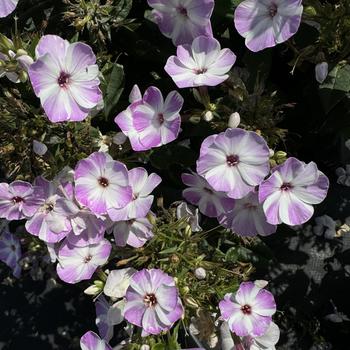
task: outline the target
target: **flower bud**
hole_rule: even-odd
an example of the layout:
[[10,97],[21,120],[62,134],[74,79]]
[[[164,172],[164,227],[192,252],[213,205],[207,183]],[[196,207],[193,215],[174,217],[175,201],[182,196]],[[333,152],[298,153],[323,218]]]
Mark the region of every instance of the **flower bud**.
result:
[[119,132],[114,136],[113,137],[113,143],[117,145],[121,145],[125,143],[127,139],[127,137],[123,132]]
[[100,280],[96,280],[93,282],[95,286],[101,289],[104,287],[104,282]]
[[191,297],[185,297],[184,300],[186,304],[188,307],[196,309],[200,307],[199,306],[197,302]]
[[23,71],[20,71],[18,75],[18,79],[23,83],[25,83],[28,79],[28,73],[26,71],[22,70]]
[[143,344],[140,348],[140,350],[150,350],[150,346],[145,344]]
[[274,150],[270,149],[269,150],[269,156],[270,158],[274,157],[275,153]]
[[237,128],[239,126],[240,122],[240,114],[237,112],[233,113],[232,113],[229,118],[228,125],[229,128]]
[[40,142],[36,140],[33,140],[33,152],[38,155],[41,156],[42,156],[46,153],[48,149],[46,145],[45,144]]
[[206,111],[203,117],[204,120],[208,122],[212,121],[214,117],[213,113],[210,111]]
[[275,158],[278,159],[282,159],[287,157],[287,153],[283,151],[277,151],[275,154]]
[[322,63],[318,63],[315,67],[315,77],[318,83],[322,84],[324,82],[328,75],[328,63],[326,62],[320,62]]
[[8,50],[13,50],[14,48],[13,42],[4,35],[0,33],[0,51],[2,51],[4,52]]
[[101,289],[99,288],[95,285],[91,285],[91,286],[84,290],[84,292],[85,294],[94,296],[98,294],[99,292],[100,294]]
[[194,273],[196,277],[198,280],[202,280],[206,278],[206,270],[204,268],[200,267],[196,269]]

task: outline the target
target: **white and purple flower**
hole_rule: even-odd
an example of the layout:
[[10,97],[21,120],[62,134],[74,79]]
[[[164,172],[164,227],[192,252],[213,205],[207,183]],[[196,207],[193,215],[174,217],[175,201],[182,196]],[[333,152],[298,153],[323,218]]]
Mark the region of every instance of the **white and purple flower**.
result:
[[130,100],[135,101],[127,109],[119,114],[115,119],[116,124],[120,127],[124,134],[128,136],[130,140],[132,148],[136,151],[143,151],[169,143],[173,141],[177,138],[180,131],[181,120],[180,113],[184,101],[181,95],[175,91],[170,92],[165,101],[161,92],[158,88],[152,86],[147,89],[141,101],[140,91],[135,85]]
[[133,247],[137,248],[141,247],[149,240],[154,236],[153,231],[152,233],[153,226],[150,222],[147,217],[143,218],[132,219],[125,221],[119,221],[112,224],[109,229],[110,232],[113,232],[116,245],[122,247],[126,246],[127,244]]
[[34,186],[40,187],[43,194],[40,199],[40,205],[35,213],[25,224],[26,230],[31,234],[38,237],[42,240],[48,243],[55,243],[60,241],[70,233],[72,229],[70,221],[70,217],[76,213],[77,208],[72,201],[61,196],[56,186],[53,182],[48,181],[42,177],[37,177],[34,182]]
[[313,162],[307,164],[292,157],[286,160],[283,164],[274,168],[270,177],[259,185],[259,201],[263,204],[263,208],[268,222],[274,225],[282,223],[293,226],[303,224],[311,218],[314,212],[313,205],[321,203],[326,197],[329,186],[329,180],[322,172],[317,169],[317,165]]
[[177,56],[170,56],[165,66],[165,70],[171,77],[175,83],[179,88],[208,86],[215,86],[221,84],[229,77],[228,73],[236,61],[236,55],[228,48],[221,50],[220,44],[215,38],[200,36],[193,40],[192,45],[185,44],[177,47]]
[[80,340],[80,344],[81,350],[112,350],[111,346],[108,344],[103,340],[95,333],[91,331],[89,331],[83,335]]
[[246,46],[253,52],[257,52],[266,48],[273,47],[278,44],[286,41],[298,31],[301,21],[302,12],[303,12],[302,0],[245,0],[238,5],[235,11],[234,18],[235,26],[240,35],[244,37]]
[[35,93],[40,99],[43,107],[48,117],[52,122],[74,121],[80,121],[86,118],[88,114],[102,99],[102,95],[99,87],[100,81],[98,77],[99,73],[95,55],[90,47],[84,43],[78,42],[72,44],[58,36],[54,35],[45,35],[40,40],[36,48],[36,61],[29,67],[29,76]]
[[214,0],[148,0],[148,3],[153,9],[152,13],[163,35],[172,39],[174,45],[189,44],[197,37],[201,35],[212,37],[212,31],[210,19],[214,6]]
[[84,280],[90,279],[95,271],[98,267],[104,265],[107,261],[111,251],[111,245],[109,241],[103,238],[99,243],[83,247],[74,246],[65,240],[60,247],[58,253],[58,257],[57,272],[60,279],[68,283],[74,284]]
[[126,303],[124,311],[124,316],[127,321],[139,327],[142,327],[142,336],[146,336],[150,334],[158,335],[163,331],[169,330],[176,321],[180,319],[183,313],[183,308],[174,279],[159,269],[150,269],[152,270],[143,269],[133,275],[128,289],[126,295]]
[[231,211],[220,216],[219,221],[224,227],[231,229],[235,233],[241,236],[254,236],[259,235],[266,236],[275,233],[277,229],[277,226],[268,223],[261,204],[259,203],[258,194],[257,192],[253,191],[241,199],[237,199]]
[[7,230],[3,230],[5,231],[0,235],[0,261],[4,262],[8,266],[12,269],[13,275],[17,278],[19,278],[21,273],[21,267],[19,261],[22,255],[20,242],[18,238]]
[[247,336],[258,337],[265,334],[272,321],[272,316],[276,311],[276,305],[273,295],[268,291],[258,286],[260,285],[251,282],[243,282],[236,293],[229,293],[225,295],[224,299],[220,301],[219,306],[221,313],[223,319],[228,322],[230,330],[239,336]]
[[96,324],[98,328],[101,338],[108,342],[111,340],[114,334],[114,326],[120,324],[124,319],[123,314],[123,310],[125,306],[125,301],[121,300],[117,302],[112,305],[109,304],[102,294],[97,300],[95,305],[96,309]]
[[162,180],[157,174],[153,173],[149,175],[144,168],[139,167],[129,170],[128,174],[129,180],[129,185],[132,189],[132,201],[122,208],[118,209],[110,209],[108,213],[112,221],[127,220],[146,217],[151,208],[153,202],[154,196],[150,194],[154,189],[154,188],[158,186]]
[[209,184],[206,179],[199,175],[195,173],[191,174],[185,173],[181,175],[183,183],[190,187],[183,191],[183,197],[190,203],[194,205],[198,206],[200,212],[205,215],[209,217],[217,217],[233,209],[234,203],[234,199],[228,198],[224,192],[218,192],[213,189]]
[[88,208],[94,213],[98,215],[106,214],[112,208],[124,208],[132,199],[132,190],[129,184],[128,175],[128,171],[126,167],[123,163],[113,160],[111,156],[103,152],[95,152],[85,159],[79,161],[76,167],[74,176],[75,180],[75,194],[76,198],[80,203]]
[[5,17],[6,17],[14,11],[17,6],[19,0],[1,0],[0,3],[0,18]]
[[269,149],[264,139],[256,133],[251,131],[236,128],[234,129],[228,129],[220,134],[212,135],[206,138],[201,145],[200,156],[197,162],[197,171],[199,175],[203,176],[216,191],[226,192],[229,197],[237,199],[243,198],[259,184],[269,172]]
[[4,218],[8,220],[19,220],[24,218],[28,218],[32,217],[39,207],[41,203],[42,192],[40,188],[36,186],[33,187],[30,183],[23,181],[17,180],[10,184],[4,183],[0,183],[0,218]]

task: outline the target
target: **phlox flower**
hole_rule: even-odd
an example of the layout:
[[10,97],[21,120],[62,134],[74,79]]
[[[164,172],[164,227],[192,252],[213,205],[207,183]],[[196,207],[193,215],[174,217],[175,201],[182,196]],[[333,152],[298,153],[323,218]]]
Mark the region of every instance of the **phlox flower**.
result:
[[198,206],[200,212],[205,215],[209,217],[216,217],[227,212],[232,209],[234,205],[234,201],[232,198],[228,198],[224,192],[219,192],[214,190],[209,184],[206,179],[199,175],[195,173],[191,174],[185,173],[181,175],[183,183],[190,187],[183,191],[183,197],[190,203],[194,205]]
[[273,47],[278,44],[286,41],[298,31],[300,25],[303,9],[302,0],[245,0],[236,7],[234,18],[234,22],[237,30],[245,39],[245,44],[251,51],[256,52],[269,47]]
[[133,268],[125,268],[123,269],[113,270],[109,273],[103,290],[104,294],[114,299],[122,298],[126,295],[126,291],[130,284],[131,278],[135,272],[138,272]]
[[163,35],[172,39],[174,45],[189,44],[197,37],[201,35],[208,36],[212,36],[212,30],[210,20],[214,6],[214,0],[148,0],[148,3],[153,9],[152,13]]
[[14,11],[17,5],[19,0],[1,0],[0,3],[0,18],[5,17],[6,17]]
[[19,220],[24,218],[28,218],[32,217],[40,205],[41,201],[42,192],[40,188],[36,186],[33,187],[30,183],[23,181],[18,180],[13,182],[10,184],[4,183],[0,183],[0,218],[4,218],[8,220]]
[[232,129],[227,129],[225,132],[207,137],[202,143],[200,151],[200,156],[197,162],[197,173],[205,178],[212,187],[217,191],[226,192],[229,197],[237,199],[242,198],[255,188],[265,177],[269,172],[269,149],[264,139],[256,133],[251,131],[247,131],[237,128]]
[[122,247],[129,245],[136,248],[142,247],[146,242],[152,238],[154,234],[152,233],[153,226],[150,222],[147,217],[143,218],[132,219],[125,221],[119,221],[114,223],[108,228],[109,232],[113,232],[116,245]]
[[242,198],[236,200],[232,210],[220,216],[219,221],[224,227],[231,229],[235,233],[242,236],[253,236],[260,235],[265,236],[276,232],[277,226],[268,223],[261,204],[259,203],[258,196],[258,192],[252,191]]
[[230,330],[239,336],[248,336],[257,337],[265,334],[272,321],[271,317],[276,311],[276,305],[273,295],[268,291],[260,287],[256,284],[252,282],[243,282],[236,293],[229,293],[225,295],[224,299],[220,301],[219,306],[222,318],[228,322]]
[[174,91],[170,92],[164,101],[163,95],[158,88],[151,86],[146,91],[143,96],[142,100],[140,100],[139,89],[134,86],[134,91],[136,95],[130,98],[135,101],[124,111],[117,115],[115,121],[125,135],[129,137],[132,148],[136,151],[143,151],[169,143],[175,140],[180,132],[181,118],[179,114],[182,108],[184,100],[178,92]]
[[42,194],[40,201],[40,205],[35,213],[25,224],[26,230],[33,235],[48,243],[55,243],[60,241],[69,234],[72,229],[69,218],[76,213],[76,206],[69,200],[60,195],[56,185],[52,182],[48,181],[42,177],[37,177],[34,182],[34,185],[40,187]]
[[252,350],[275,350],[275,346],[278,342],[280,337],[280,331],[278,325],[273,322],[271,322],[265,333],[263,335],[256,337],[247,336],[243,338],[243,343],[247,349]]
[[121,208],[127,205],[132,199],[132,190],[129,184],[128,175],[128,171],[126,167],[123,163],[113,160],[111,156],[103,152],[95,152],[85,159],[79,161],[76,167],[74,176],[75,180],[75,195],[79,203],[90,209],[94,213],[99,215],[106,214],[112,208]]
[[124,316],[127,321],[143,329],[142,336],[152,334],[156,335],[166,330],[170,329],[175,322],[180,319],[183,313],[183,307],[179,298],[177,288],[174,279],[159,269],[150,269],[152,270],[143,269],[132,276],[131,281],[126,294],[126,304],[124,310]]
[[40,40],[36,48],[36,61],[29,67],[29,76],[35,93],[40,99],[44,110],[51,122],[76,121],[80,121],[86,118],[88,114],[102,99],[102,95],[99,87],[100,81],[98,77],[99,70],[96,64],[96,58],[90,46],[80,42],[71,44],[67,41],[56,35],[45,35]]
[[89,331],[82,336],[80,340],[80,344],[81,350],[112,350],[111,346],[108,344],[103,340],[101,340],[99,336],[95,333],[91,331]]
[[6,230],[0,235],[0,261],[4,262],[8,266],[11,268],[15,277],[19,278],[21,273],[21,266],[19,265],[19,261],[22,255],[20,242],[17,237]]
[[162,180],[157,174],[153,173],[149,175],[144,168],[139,167],[129,170],[128,174],[129,180],[129,185],[132,190],[132,198],[131,202],[124,207],[119,209],[113,209],[113,208],[108,211],[109,216],[113,221],[128,220],[138,218],[142,218],[146,216],[150,210],[153,202],[154,196],[150,194],[154,189],[154,188],[158,186]]
[[263,208],[268,222],[272,224],[277,224],[284,223],[291,226],[303,224],[310,219],[314,212],[313,204],[318,204],[322,202],[327,194],[329,184],[329,180],[322,172],[317,169],[317,165],[313,162],[306,164],[292,157],[286,160],[282,165],[274,168],[271,176],[262,183],[259,188],[259,201],[263,204]]
[[74,284],[84,280],[90,279],[97,268],[107,262],[111,249],[111,245],[109,241],[103,238],[99,243],[83,247],[75,246],[71,244],[66,240],[60,245],[58,252],[58,256],[57,273],[60,279],[68,283]]
[[123,315],[123,311],[125,306],[125,301],[121,300],[117,302],[112,305],[109,304],[102,294],[97,300],[95,305],[96,309],[96,324],[98,328],[101,338],[108,342],[111,340],[114,334],[114,326],[120,324],[124,319]]
[[215,39],[210,37],[200,36],[193,40],[191,45],[185,44],[177,47],[177,56],[173,56],[169,57],[165,66],[165,70],[171,77],[175,83],[180,88],[206,86],[216,86],[223,82],[229,77],[228,73],[237,59],[235,55],[230,49],[221,49],[220,43]]

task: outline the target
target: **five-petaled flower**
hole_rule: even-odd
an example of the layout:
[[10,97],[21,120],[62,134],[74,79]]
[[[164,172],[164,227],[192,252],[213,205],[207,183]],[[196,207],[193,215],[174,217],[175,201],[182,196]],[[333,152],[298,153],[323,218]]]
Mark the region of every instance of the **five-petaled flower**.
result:
[[95,107],[102,99],[102,95],[99,87],[100,81],[98,77],[99,70],[96,64],[96,58],[90,46],[80,42],[71,44],[67,41],[56,35],[45,35],[40,40],[36,48],[36,55],[37,59],[29,68],[29,75],[35,93],[40,99],[43,107],[48,117],[52,122],[74,121],[81,121],[86,118],[91,109]]
[[199,36],[193,40],[192,44],[181,45],[177,47],[177,56],[173,56],[169,57],[165,66],[165,70],[171,77],[175,83],[179,88],[208,86],[216,86],[223,82],[229,77],[228,73],[232,67],[236,60],[236,55],[228,48],[221,50],[220,42],[211,37]]
[[314,212],[313,205],[321,203],[326,197],[329,185],[329,180],[322,172],[318,170],[317,166],[313,161],[307,164],[292,157],[286,160],[283,164],[274,169],[270,177],[263,182],[259,187],[259,201],[263,204],[263,208],[268,222],[274,225],[282,223],[293,226],[303,224],[311,218]]
[[214,6],[214,0],[148,0],[148,3],[153,9],[152,13],[163,35],[172,39],[174,45],[190,44],[197,36],[202,35],[212,37],[212,29],[210,19]]
[[234,18],[235,26],[237,30],[245,39],[246,46],[252,51],[255,52],[274,46],[287,40],[297,32],[299,28],[303,11],[302,0],[245,0],[238,5],[235,11]]

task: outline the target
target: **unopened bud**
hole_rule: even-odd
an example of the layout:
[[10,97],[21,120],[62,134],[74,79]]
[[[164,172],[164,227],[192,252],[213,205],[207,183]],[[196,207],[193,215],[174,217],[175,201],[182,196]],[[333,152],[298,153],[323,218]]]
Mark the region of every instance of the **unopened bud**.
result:
[[237,128],[239,125],[241,120],[240,119],[240,114],[237,112],[233,113],[232,113],[229,118],[228,125],[229,128]]
[[92,283],[94,283],[94,285],[101,289],[104,288],[104,282],[100,280],[96,280]]
[[14,48],[13,42],[4,35],[0,33],[0,47],[1,51],[13,50]]
[[189,297],[185,297],[184,299],[185,303],[188,307],[196,309],[200,307],[199,306],[198,303],[193,299],[195,298]]
[[194,272],[197,279],[202,280],[206,278],[206,270],[204,268],[200,267],[196,269],[195,272]]
[[270,149],[269,150],[269,156],[270,158],[274,157],[275,153],[274,150]]
[[33,140],[33,149],[34,153],[40,156],[43,156],[47,151],[48,150],[47,146],[43,143],[36,140]]
[[278,159],[286,158],[287,157],[287,153],[283,151],[277,151],[275,154],[275,158]]
[[188,238],[192,235],[192,231],[191,226],[187,224],[184,231],[184,236]]
[[127,136],[122,132],[118,132],[113,138],[113,143],[117,145],[121,145],[125,143],[127,139]]
[[84,290],[84,292],[85,294],[94,296],[98,294],[99,292],[100,294],[101,289],[96,286],[97,285],[93,285]]
[[150,346],[145,344],[143,344],[140,348],[140,350],[150,350]]
[[172,254],[170,258],[170,261],[175,264],[179,263],[180,259],[176,254]]
[[328,64],[327,62],[323,62],[318,64],[315,66],[315,77],[318,83],[322,84],[324,82],[328,75]]
[[26,55],[28,54],[25,50],[21,49],[18,49],[16,53],[18,57],[19,56]]
[[23,83],[25,83],[28,79],[28,75],[26,71],[23,70],[19,72],[18,75],[18,79]]
[[213,113],[210,111],[206,111],[203,117],[204,120],[208,122],[212,121],[214,117]]

